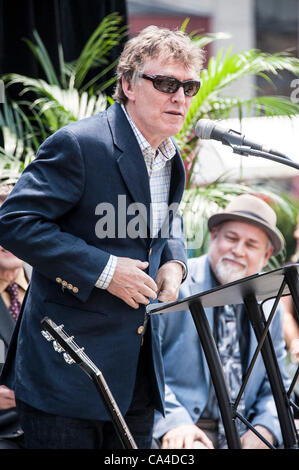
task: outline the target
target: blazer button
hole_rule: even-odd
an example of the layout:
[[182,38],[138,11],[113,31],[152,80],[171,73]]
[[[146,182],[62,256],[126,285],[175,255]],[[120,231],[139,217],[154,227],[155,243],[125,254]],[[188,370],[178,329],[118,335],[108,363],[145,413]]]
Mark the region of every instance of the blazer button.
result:
[[71,290],[73,289],[73,288],[72,284],[67,284],[67,288]]
[[62,279],[59,277],[57,277],[56,280],[57,283],[62,283]]
[[62,286],[65,287],[66,287],[68,283],[66,283],[68,282],[64,280],[63,282],[62,280]]
[[72,290],[74,293],[78,293],[79,289],[77,287],[73,287]]
[[137,330],[137,332],[140,336],[144,331],[144,326],[139,326]]

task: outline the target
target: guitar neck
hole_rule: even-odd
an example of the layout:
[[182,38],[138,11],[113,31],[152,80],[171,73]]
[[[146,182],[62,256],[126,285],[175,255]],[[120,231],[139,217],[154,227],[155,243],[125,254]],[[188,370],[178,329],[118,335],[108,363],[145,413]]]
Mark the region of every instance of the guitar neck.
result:
[[64,351],[64,359],[70,364],[74,362],[92,379],[102,399],[114,425],[116,431],[124,447],[128,449],[137,449],[137,446],[113,396],[102,373],[84,352],[84,348],[80,348],[73,340],[73,337],[68,336],[63,330],[63,325],[57,326],[50,318],[46,317],[41,322],[46,331],[42,331],[44,337],[49,341],[54,340],[53,345],[55,350],[58,352]]
[[124,419],[114,398],[108,386],[102,373],[98,369],[98,373],[90,375],[94,383],[104,402],[113,422],[117,433],[125,448],[137,449],[137,446]]

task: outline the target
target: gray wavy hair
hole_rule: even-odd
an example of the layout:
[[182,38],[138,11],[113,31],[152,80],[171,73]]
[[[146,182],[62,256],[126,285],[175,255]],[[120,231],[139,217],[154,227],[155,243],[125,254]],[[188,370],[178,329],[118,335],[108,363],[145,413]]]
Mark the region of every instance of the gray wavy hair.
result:
[[127,41],[119,60],[116,72],[117,78],[116,87],[112,98],[119,103],[124,105],[127,101],[127,98],[123,91],[121,81],[123,76],[128,83],[134,80],[143,73],[145,64],[148,59],[163,58],[167,61],[173,60],[181,63],[188,69],[193,69],[199,75],[202,68],[204,57],[204,51],[195,44],[185,32],[178,30],[173,31],[166,28],[162,28],[155,26],[149,26],[144,29],[136,36]]

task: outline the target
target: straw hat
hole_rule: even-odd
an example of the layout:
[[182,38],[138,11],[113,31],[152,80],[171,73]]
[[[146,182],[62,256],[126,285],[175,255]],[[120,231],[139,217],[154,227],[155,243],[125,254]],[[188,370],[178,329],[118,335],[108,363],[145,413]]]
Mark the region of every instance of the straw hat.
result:
[[276,226],[276,215],[273,209],[268,204],[258,197],[249,194],[245,194],[236,197],[228,204],[223,212],[219,212],[211,216],[208,220],[208,226],[209,230],[223,222],[234,220],[254,224],[263,230],[270,240],[274,248],[273,255],[277,254],[282,250],[284,243],[283,239]]

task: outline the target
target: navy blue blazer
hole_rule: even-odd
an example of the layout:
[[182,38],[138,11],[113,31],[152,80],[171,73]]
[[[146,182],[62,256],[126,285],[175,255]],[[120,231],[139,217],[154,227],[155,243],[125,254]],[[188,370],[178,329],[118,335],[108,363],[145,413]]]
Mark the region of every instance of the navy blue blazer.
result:
[[[134,238],[119,236],[99,239],[96,232],[96,225],[100,218],[96,210],[97,204],[104,202],[115,207],[116,228],[120,219],[127,224],[134,216],[117,210],[118,196],[122,195],[127,207],[134,202],[143,203],[149,216],[151,199],[147,172],[143,156],[130,125],[120,106],[116,103],[105,112],[64,127],[47,139],[41,146],[36,158],[25,170],[0,211],[0,244],[34,267],[21,321],[17,325],[1,380],[15,390],[16,397],[44,411],[67,416],[92,419],[110,419],[96,389],[86,374],[75,365],[66,365],[62,358],[42,336],[40,321],[45,316],[49,316],[58,324],[63,324],[66,331],[75,336],[75,340],[102,372],[123,414],[127,411],[132,398],[141,339],[138,329],[145,321],[145,306],[135,310],[107,291],[94,287],[111,254],[149,261],[148,274],[155,279],[159,266],[173,258],[186,263],[184,239],[178,235],[167,239],[160,236],[155,238],[145,237]],[[151,329],[153,365],[155,372],[153,383],[158,409],[163,410],[164,383],[163,370],[158,333],[158,315],[147,325]],[[169,204],[180,202],[184,189],[184,168],[178,150],[172,162]],[[172,224],[173,214],[171,210],[170,219]]]

